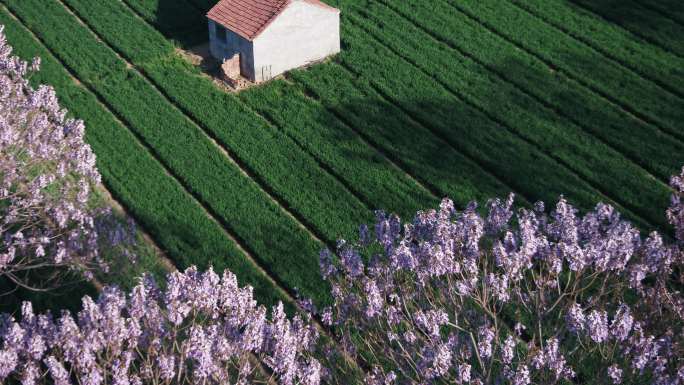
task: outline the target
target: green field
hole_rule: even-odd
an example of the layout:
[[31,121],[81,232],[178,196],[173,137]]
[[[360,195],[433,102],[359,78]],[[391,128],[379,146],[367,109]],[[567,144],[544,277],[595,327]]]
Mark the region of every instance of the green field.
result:
[[44,68],[32,81],[55,85],[62,104],[87,124],[87,138],[96,153],[106,187],[180,269],[192,264],[232,269],[243,282],[255,286],[259,298],[268,303],[300,293],[322,303],[328,300],[327,288],[318,276],[317,252],[340,238],[354,238],[358,224],[371,222],[377,208],[409,216],[417,210],[434,207],[446,195],[460,206],[513,192],[524,206],[541,199],[552,204],[561,194],[585,211],[600,201],[611,203],[642,228],[671,233],[663,214],[669,202],[668,179],[684,162],[684,9],[661,1],[624,1],[620,7],[608,7],[609,1],[559,0],[329,0],[342,11],[342,53],[326,63],[288,73],[284,78],[235,94],[226,93],[176,51],[207,41],[205,13],[215,0],[0,0],[0,22],[17,54],[25,58],[42,56]]

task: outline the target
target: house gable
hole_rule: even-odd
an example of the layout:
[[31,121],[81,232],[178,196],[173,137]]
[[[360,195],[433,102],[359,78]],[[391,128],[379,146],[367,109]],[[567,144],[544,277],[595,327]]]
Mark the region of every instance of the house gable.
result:
[[255,70],[258,79],[262,72],[270,78],[290,69],[306,65],[324,58],[340,51],[339,26],[339,10],[316,0],[292,0],[272,22],[267,25],[259,35],[254,40]]

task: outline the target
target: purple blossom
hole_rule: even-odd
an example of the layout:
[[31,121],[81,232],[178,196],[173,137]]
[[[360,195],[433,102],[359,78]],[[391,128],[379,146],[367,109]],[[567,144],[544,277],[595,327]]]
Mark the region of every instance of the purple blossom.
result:
[[0,351],[0,380],[4,380],[6,378],[17,368],[18,364],[18,356],[16,351],[12,349],[4,349]]
[[477,347],[479,355],[484,359],[491,357],[493,352],[493,348],[492,344],[494,340],[495,336],[494,330],[489,327],[484,326],[479,328],[478,335],[479,339]]
[[366,279],[364,283],[364,287],[365,295],[368,301],[365,314],[367,318],[372,318],[382,313],[382,311],[384,304],[384,297],[380,291],[375,281],[371,279]]
[[509,365],[513,362],[514,355],[514,351],[516,344],[516,342],[512,335],[508,335],[503,345],[502,349],[502,353],[501,357],[504,364]]
[[460,384],[464,384],[469,382],[471,378],[471,365],[470,365],[466,363],[463,363],[458,366],[458,383]]
[[330,307],[326,307],[321,314],[321,320],[325,326],[332,326],[333,322],[333,315],[332,308]]
[[514,201],[514,195],[512,192],[504,203],[498,198],[487,201],[488,214],[485,223],[486,233],[494,235],[506,228],[513,214],[512,206]]
[[577,303],[573,303],[568,312],[566,316],[566,320],[569,330],[575,333],[579,333],[579,332],[584,330],[584,326],[586,321],[584,313],[581,306]]
[[69,378],[69,374],[62,364],[53,356],[49,356],[45,359],[45,363],[48,368],[51,377],[55,385],[68,385],[71,383]]
[[[378,213],[374,234],[354,244],[344,242],[339,261],[322,264],[322,272],[330,281],[335,302],[331,309],[335,320],[334,330],[340,334],[349,352],[371,350],[371,354],[354,356],[370,367],[380,366],[393,369],[399,383],[461,383],[459,369],[469,367],[471,384],[486,378],[489,383],[531,384],[530,367],[547,371],[557,380],[574,378],[575,372],[568,363],[579,355],[595,352],[597,344],[612,343],[598,349],[614,349],[609,358],[610,364],[629,361],[640,374],[649,371],[663,385],[675,375],[677,356],[682,354],[681,334],[677,329],[684,307],[684,300],[671,283],[682,263],[681,245],[670,245],[655,233],[645,238],[610,205],[600,204],[583,215],[562,196],[554,210],[548,215],[539,203],[534,210],[518,209],[516,221],[512,221],[512,199],[488,201],[488,213],[480,216],[473,202],[461,211],[448,199],[443,200],[438,209],[418,212],[412,221],[403,224],[396,216]],[[500,313],[502,303],[528,314],[524,317],[509,314],[518,338],[510,335]],[[371,263],[365,267],[360,261],[360,255],[372,255]],[[516,351],[517,340],[525,340],[529,349]],[[600,309],[617,309],[610,323],[606,311]],[[651,334],[635,333],[637,323]],[[557,336],[543,342],[539,340],[541,335]],[[657,314],[668,320],[663,322],[649,314]],[[568,337],[572,333],[584,338]],[[362,239],[368,233],[361,229]]]
[[22,320],[18,323],[9,316],[0,317],[0,378],[38,384],[51,383],[62,385],[70,383],[71,373],[77,377],[80,383],[93,385],[107,383],[118,385],[140,384],[143,380],[151,382],[177,381],[184,383],[226,383],[231,376],[239,374],[249,381],[258,380],[256,371],[244,371],[246,367],[234,363],[246,362],[248,356],[254,356],[272,370],[282,385],[302,384],[318,385],[323,366],[311,356],[318,337],[316,329],[298,316],[288,319],[281,304],[273,309],[272,321],[266,320],[266,309],[253,300],[251,287],[239,288],[234,275],[226,272],[220,277],[211,270],[200,272],[193,268],[169,274],[164,292],[160,291],[148,275],[127,295],[115,287],[106,287],[96,301],[86,296],[76,319],[67,311],[56,320],[44,315],[35,315],[29,303],[22,306]]
[[440,336],[440,327],[448,323],[449,319],[448,314],[439,308],[438,310],[430,310],[426,312],[419,310],[414,315],[414,321],[418,327],[430,336],[436,338]]
[[430,379],[438,378],[443,376],[448,372],[452,365],[452,355],[451,350],[448,345],[444,344],[438,344],[440,345],[427,347],[423,352],[424,359],[421,363],[421,367],[424,374],[425,378]]
[[633,322],[634,321],[628,306],[624,304],[621,304],[610,326],[610,332],[613,337],[620,341],[626,340],[632,328]]
[[519,365],[513,376],[512,383],[514,385],[527,385],[531,383],[529,368],[525,365]]
[[354,278],[359,276],[363,274],[364,270],[364,265],[360,255],[357,250],[350,246],[344,240],[338,241],[338,252],[340,256],[341,264],[350,277]]
[[674,193],[671,198],[671,203],[667,213],[667,217],[670,223],[674,226],[677,238],[680,242],[684,242],[684,168],[683,166],[680,175],[671,177],[670,185],[675,192]]
[[619,368],[616,364],[610,366],[607,370],[608,375],[612,381],[612,383],[616,385],[621,384],[622,380],[622,378],[623,370]]
[[392,385],[395,383],[397,376],[393,371],[390,371],[386,374],[383,373],[379,366],[375,366],[372,371],[365,376],[364,381],[364,385]]
[[390,252],[394,245],[394,243],[400,236],[401,227],[399,218],[395,215],[388,215],[381,211],[376,211],[376,215],[375,236],[377,241],[385,248],[386,252]]
[[489,274],[487,277],[486,282],[493,294],[497,299],[503,303],[508,302],[510,298],[509,289],[508,275],[503,274],[499,275],[493,274]]
[[[72,270],[81,271],[87,279],[95,270],[107,272],[107,266],[99,255],[102,247],[113,250],[124,244],[106,241],[111,240],[123,242],[120,238],[113,239],[111,234],[117,234],[121,226],[112,216],[109,210],[93,204],[91,194],[95,186],[100,185],[101,177],[95,166],[95,156],[84,139],[85,129],[82,121],[69,118],[66,110],[60,108],[55,92],[51,87],[43,85],[33,88],[28,79],[31,74],[39,69],[40,59],[35,59],[30,65],[14,56],[0,25],[0,127],[0,237],[0,276],[19,285],[36,289],[51,288],[69,275],[63,273]],[[29,282],[23,273],[40,267],[47,267],[53,270],[49,280]],[[32,381],[32,375],[27,371],[27,381]]]
[[167,355],[159,355],[157,358],[157,364],[159,369],[160,375],[161,380],[170,380],[174,378],[175,374],[175,367],[176,363],[175,360],[175,356]]
[[574,377],[575,375],[574,371],[567,365],[564,357],[559,348],[559,341],[555,338],[548,340],[544,350],[545,362],[545,366],[549,368],[555,375],[557,379],[565,378],[568,379]]
[[586,329],[589,336],[593,341],[599,343],[603,342],[607,340],[609,335],[608,331],[608,327],[607,312],[603,311],[593,310],[587,315],[586,320]]
[[320,254],[319,261],[320,270],[322,275],[324,279],[328,279],[331,276],[336,274],[337,270],[333,263],[332,255],[329,249],[323,249]]

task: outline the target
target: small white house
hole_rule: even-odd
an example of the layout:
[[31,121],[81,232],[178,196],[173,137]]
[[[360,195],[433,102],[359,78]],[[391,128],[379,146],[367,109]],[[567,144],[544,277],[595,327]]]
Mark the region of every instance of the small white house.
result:
[[256,83],[268,80],[286,71],[323,59],[340,51],[340,40],[339,29],[340,11],[318,0],[221,0],[207,14],[208,18],[211,54],[220,61],[237,70],[246,78]]

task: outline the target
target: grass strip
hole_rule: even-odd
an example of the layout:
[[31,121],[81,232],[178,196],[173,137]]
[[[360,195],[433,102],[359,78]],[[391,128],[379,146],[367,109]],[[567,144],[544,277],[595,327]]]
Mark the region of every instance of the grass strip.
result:
[[334,114],[354,128],[365,138],[389,155],[406,170],[431,188],[439,196],[448,196],[462,207],[472,200],[483,202],[495,196],[505,196],[512,189],[482,169],[474,162],[455,150],[446,142],[418,123],[412,120],[400,109],[384,99],[365,79],[357,78],[337,63],[330,63],[329,65],[293,71],[288,76],[324,105]]
[[642,6],[649,8],[658,12],[662,15],[668,17],[680,25],[684,24],[684,3],[678,0],[636,0],[636,2]]
[[[662,220],[662,214],[661,216],[659,211],[658,213],[652,216],[652,218],[663,221]],[[577,159],[581,160],[585,159],[581,156],[572,159],[572,161],[576,161]],[[621,180],[615,185],[622,186],[623,184],[623,180]],[[570,152],[571,153],[573,153],[576,149],[571,147]],[[637,199],[642,199],[644,195],[640,195]],[[600,180],[602,181],[605,179],[600,178],[596,178],[596,180]],[[542,126],[542,128],[548,128],[548,126]],[[552,117],[547,116],[546,118],[552,119]],[[640,193],[644,194],[643,188]],[[602,151],[597,151],[598,154]],[[631,175],[629,175],[628,178],[631,178]],[[126,24],[130,25],[130,22]],[[75,1],[73,0],[68,0],[71,1]],[[115,18],[111,18],[109,19],[113,19]],[[123,45],[123,40],[122,43]],[[162,84],[164,83],[159,83]],[[600,149],[603,150],[605,149]]]
[[[546,108],[515,87],[492,75],[487,69],[460,55],[450,56],[437,44],[426,42],[427,37],[409,23],[396,20],[392,23],[386,21],[396,15],[380,7],[368,6],[361,10],[364,16],[363,23],[368,32],[376,36],[395,51],[399,52],[427,74],[431,74],[454,93],[461,95],[474,105],[479,106],[483,112],[541,149],[589,181],[617,202],[663,228],[668,226],[661,212],[643,202],[666,201],[670,193],[666,185],[653,183],[651,176],[618,153],[569,122],[560,118],[553,110]],[[635,180],[640,188],[634,191]],[[348,19],[354,19],[355,15],[348,15]],[[358,19],[354,24],[360,24],[362,20]],[[610,170],[609,176],[602,170]],[[400,35],[401,31],[407,32],[404,36]]]
[[135,219],[153,237],[155,241],[180,269],[193,265],[205,268],[212,264],[218,271],[227,267],[238,274],[241,282],[254,286],[258,299],[271,303],[281,299],[267,280],[250,264],[217,224],[209,219],[198,205],[144,148],[138,144],[136,138],[109,112],[100,104],[95,96],[76,83],[63,66],[20,25],[2,9],[0,9],[0,23],[6,26],[5,32],[9,41],[15,48],[15,53],[24,58],[41,57],[41,71],[33,75],[31,79],[34,84],[49,84],[54,87],[62,105],[78,118],[84,120],[86,127],[86,139],[97,156],[97,165],[104,182],[118,201],[125,205]]
[[669,90],[675,90],[681,93],[684,88],[684,59],[653,45],[644,42],[637,38],[631,33],[613,24],[608,23],[591,13],[576,7],[563,0],[510,0],[515,4],[586,44],[605,55],[633,69],[643,76],[657,81],[660,86],[667,86]]
[[[398,2],[384,4],[422,29],[416,30],[408,26],[417,39],[422,38],[425,45],[436,45],[431,37],[456,50],[450,54],[456,58],[469,57],[506,81],[515,85],[544,105],[556,110],[558,114],[604,141],[665,182],[684,162],[684,141],[679,140],[627,114],[621,109],[563,75],[549,70],[543,62],[509,44],[503,39],[480,28],[476,22],[457,12],[446,12],[447,4],[433,4],[428,7],[417,1]],[[396,15],[386,12],[382,7],[370,6],[369,13],[380,23]],[[439,12],[434,12],[436,6]]]
[[623,0],[616,2],[603,0],[599,1],[593,0],[570,0],[576,5],[592,12],[611,22],[616,24],[631,32],[649,42],[671,51],[680,57],[684,57],[684,40],[680,37],[684,35],[684,27],[659,13],[642,6],[633,0]]
[[[325,161],[328,166],[342,170],[339,175],[350,175],[367,173],[376,174],[380,172],[387,174],[385,168],[389,166],[383,162],[377,165],[378,157],[371,152],[369,148],[359,145],[357,139],[352,139],[353,147],[339,146],[340,138],[351,138],[355,136],[323,108],[310,101],[305,102],[301,94],[287,90],[285,86],[265,85],[242,94],[241,99],[263,114],[267,115],[300,143]],[[411,157],[416,159],[415,164],[422,163],[421,175],[431,168],[431,173],[440,177],[429,180],[441,183],[441,179],[458,181],[451,182],[450,187],[442,190],[442,194],[450,195],[458,202],[464,205],[470,200],[506,194],[508,190],[490,176],[467,163],[463,172],[458,172],[463,166],[455,166],[457,162],[463,164],[464,158],[457,158],[452,161],[456,174],[445,175],[445,162],[425,162],[424,158],[419,160],[415,155],[416,151],[426,153],[421,149],[428,149],[423,142],[419,147],[413,142],[413,153]],[[393,204],[408,198],[408,191],[403,187],[404,181],[394,185],[388,185],[385,181],[395,179],[391,174],[367,179],[369,183],[360,183],[365,186],[364,196],[382,198],[383,206],[397,212],[409,212],[417,197],[406,201],[411,205],[403,204],[406,209],[402,210],[402,205]],[[325,70],[329,65],[313,66],[306,71]],[[278,88],[282,92],[287,92],[287,98],[277,97],[278,93],[271,90]],[[384,129],[397,126],[393,122],[383,123]],[[428,198],[420,196],[418,202],[429,202]],[[454,151],[442,148],[439,152],[447,154]],[[344,164],[354,161],[355,166],[348,167]],[[449,155],[439,154],[446,159],[454,159]],[[392,135],[395,140],[401,140],[398,134]],[[434,136],[427,135],[428,140],[435,140]],[[368,166],[371,161],[374,167],[370,170]],[[476,184],[482,184],[482,189],[477,188]],[[413,124],[409,129],[415,129],[417,125]],[[402,127],[404,133],[410,131]],[[312,139],[319,136],[323,139]],[[361,122],[356,118],[357,125]],[[377,127],[375,133],[380,133]],[[408,155],[406,150],[402,155]]]
[[481,166],[531,201],[542,200],[551,203],[563,194],[584,209],[592,208],[599,199],[595,191],[582,180],[550,158],[484,115],[479,111],[438,84],[432,78],[409,65],[383,45],[368,38],[368,34],[343,23],[343,43],[347,48],[340,58],[343,65],[370,83],[380,93],[413,118],[447,140],[451,146],[475,160]]
[[656,122],[676,135],[681,133],[681,123],[684,119],[684,99],[667,92],[652,82],[627,69],[606,61],[605,57],[581,42],[545,23],[510,3],[493,0],[467,0],[461,1],[445,0],[455,8],[478,20],[482,24],[515,44],[520,48],[532,53],[587,86],[620,103],[630,110],[642,115],[645,120]]
[[305,96],[301,89],[293,86],[281,80],[277,80],[268,84],[242,92],[239,96],[243,101],[273,122],[301,146],[317,157],[336,174],[346,177],[351,185],[358,186],[364,194],[363,198],[372,208],[388,210],[410,218],[417,210],[438,206],[439,200],[385,159],[377,150],[363,142],[363,140],[320,104]]

